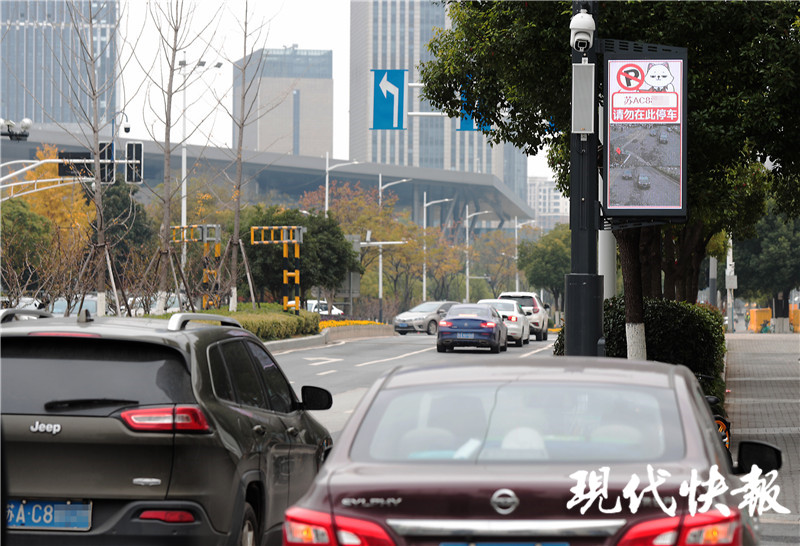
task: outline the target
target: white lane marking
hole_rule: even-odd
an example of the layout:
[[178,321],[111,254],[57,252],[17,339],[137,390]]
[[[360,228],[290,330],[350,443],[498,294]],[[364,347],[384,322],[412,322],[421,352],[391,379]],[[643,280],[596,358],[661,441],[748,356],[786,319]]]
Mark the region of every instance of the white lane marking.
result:
[[321,372],[315,375],[319,376],[328,375],[328,374],[337,373],[337,370],[330,370],[322,372]]
[[355,365],[354,367],[361,367],[373,364],[378,363],[386,362],[400,359],[408,357],[428,351],[432,350],[436,347],[430,347],[425,349],[392,357],[384,359],[377,360],[360,363]]
[[340,340],[325,344],[310,346],[312,347],[305,347],[293,349],[289,349],[281,351],[269,351],[274,355],[280,355],[311,350],[328,348],[333,346],[337,346],[345,344],[346,340]]
[[554,344],[554,342],[548,345],[529,352],[521,355],[517,358],[524,358],[535,354],[552,348]]
[[338,362],[344,359],[339,358],[319,357],[304,357],[304,360],[311,361],[318,361],[316,362],[309,362],[309,366],[317,366],[327,364],[334,362]]

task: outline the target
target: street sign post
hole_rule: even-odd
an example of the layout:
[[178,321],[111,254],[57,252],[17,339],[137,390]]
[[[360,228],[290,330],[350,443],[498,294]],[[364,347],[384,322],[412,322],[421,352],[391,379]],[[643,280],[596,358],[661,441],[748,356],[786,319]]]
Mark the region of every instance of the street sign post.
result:
[[126,145],[126,157],[125,182],[132,184],[141,184],[143,181],[142,177],[143,155],[143,143],[139,142],[128,142]]

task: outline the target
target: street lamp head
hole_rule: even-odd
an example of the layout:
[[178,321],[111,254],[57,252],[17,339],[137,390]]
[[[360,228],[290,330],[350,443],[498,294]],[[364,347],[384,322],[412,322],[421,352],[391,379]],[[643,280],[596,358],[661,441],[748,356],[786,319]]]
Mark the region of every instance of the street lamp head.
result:
[[29,118],[23,118],[20,123],[20,130],[22,131],[26,131],[31,128],[33,121]]

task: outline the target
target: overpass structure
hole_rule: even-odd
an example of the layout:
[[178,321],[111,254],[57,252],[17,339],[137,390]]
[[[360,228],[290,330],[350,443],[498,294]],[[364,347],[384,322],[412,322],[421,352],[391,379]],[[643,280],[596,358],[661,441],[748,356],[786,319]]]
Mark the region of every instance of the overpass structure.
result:
[[[402,184],[393,185],[389,191],[398,197],[395,209],[411,211],[412,220],[422,223],[424,194],[429,202],[440,199],[453,199],[428,212],[428,224],[446,226],[462,225],[467,211],[489,211],[479,217],[481,222],[489,222],[496,228],[513,228],[515,217],[519,223],[533,218],[534,213],[523,200],[494,175],[468,172],[372,163],[353,163],[348,160],[332,160],[327,161],[329,179],[339,182],[358,183],[364,188],[377,188],[380,180],[385,187],[395,181],[410,179]],[[286,200],[298,200],[303,194],[324,188],[326,176],[326,158],[248,151],[244,150],[243,167],[246,184],[243,190],[242,203],[267,203],[277,195]],[[220,186],[228,185],[235,174],[235,157],[232,149],[187,145],[188,177],[202,175]],[[75,138],[64,132],[33,130],[27,141],[4,141],[0,150],[0,165],[11,161],[36,159],[36,150],[46,144],[57,146],[59,151],[84,151],[84,147],[76,143]],[[163,143],[144,142],[143,184],[152,188],[162,183],[164,176],[164,162]],[[171,153],[170,171],[181,172],[181,155],[179,143]],[[126,139],[117,139],[117,150],[125,150]],[[142,191],[139,196],[146,200],[148,192]],[[456,236],[464,230],[453,230]],[[0,175],[8,174],[4,168]]]

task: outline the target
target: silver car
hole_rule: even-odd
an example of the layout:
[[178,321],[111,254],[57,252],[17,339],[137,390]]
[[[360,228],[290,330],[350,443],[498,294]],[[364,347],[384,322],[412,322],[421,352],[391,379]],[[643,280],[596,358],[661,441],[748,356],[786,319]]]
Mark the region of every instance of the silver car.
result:
[[518,303],[528,316],[530,324],[530,333],[536,336],[537,341],[547,340],[548,335],[549,317],[549,312],[550,306],[541,302],[538,295],[534,292],[502,292],[497,299],[510,299],[514,300]]
[[438,328],[438,322],[446,313],[455,302],[451,301],[433,301],[431,302],[424,302],[411,309],[396,316],[393,322],[395,331],[401,335],[404,335],[409,332],[424,332],[430,335],[436,335]]
[[530,340],[530,329],[528,317],[517,302],[509,299],[483,299],[476,302],[490,305],[495,308],[502,317],[507,329],[507,336],[510,341],[514,341],[517,347],[521,347],[524,344],[528,344]]

